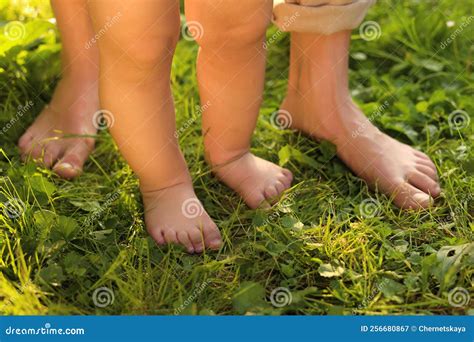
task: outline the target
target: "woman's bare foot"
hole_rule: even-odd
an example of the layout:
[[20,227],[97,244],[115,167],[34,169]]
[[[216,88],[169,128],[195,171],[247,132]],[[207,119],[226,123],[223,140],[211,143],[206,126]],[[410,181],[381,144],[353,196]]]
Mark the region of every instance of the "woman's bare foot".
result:
[[[436,168],[432,161],[425,154],[382,133],[369,121],[351,100],[343,100],[332,108],[337,108],[337,112],[322,112],[317,108],[326,108],[317,105],[315,100],[315,106],[310,113],[306,113],[297,105],[295,99],[288,98],[281,107],[291,113],[293,121],[292,127],[305,133],[317,139],[330,141],[337,146],[337,154],[356,174],[367,182],[371,187],[391,196],[398,207],[408,209],[415,209],[426,208],[432,204],[432,198],[439,196],[440,190]],[[309,115],[322,120],[311,122],[303,118]],[[326,113],[331,113],[331,119],[325,118]]]
[[23,159],[31,157],[48,167],[52,167],[57,174],[64,178],[72,178],[78,176],[82,170],[83,165],[94,146],[94,139],[83,137],[95,135],[97,131],[93,121],[94,114],[99,109],[98,80],[99,75],[98,71],[99,55],[96,43],[84,48],[89,43],[95,34],[90,21],[87,0],[68,1],[52,0],[51,4],[55,14],[62,41],[61,61],[62,65],[62,78],[56,88],[49,106],[45,107],[35,121],[18,141]]
[[286,189],[290,188],[293,177],[290,171],[270,162],[255,156],[248,152],[234,159],[229,162],[218,165],[213,168],[213,172],[220,180],[239,194],[250,208],[267,207],[275,202],[278,198]]
[[83,166],[94,146],[94,139],[90,137],[97,133],[97,123],[92,122],[94,114],[99,109],[98,88],[95,80],[81,82],[79,77],[65,76],[57,85],[50,105],[46,106],[34,122],[20,138],[18,143],[23,159],[30,157],[46,166],[51,168],[60,176],[67,179],[74,178],[80,174]]
[[330,141],[337,146],[337,154],[354,172],[372,187],[390,196],[398,207],[409,209],[420,209],[429,207],[441,191],[435,165],[425,154],[382,133],[372,124],[351,99],[348,88],[348,49],[350,36],[350,32],[341,32],[328,36],[319,36],[308,34],[292,34],[292,61],[288,93],[281,107],[292,115],[292,127],[317,139]]
[[145,220],[148,232],[159,245],[163,245],[168,243],[183,244],[189,253],[200,253],[206,248],[213,249],[217,249],[221,246],[222,242],[220,233],[216,225],[209,216],[196,196],[191,183],[186,182],[156,191],[150,191],[145,188],[141,188],[145,211]]

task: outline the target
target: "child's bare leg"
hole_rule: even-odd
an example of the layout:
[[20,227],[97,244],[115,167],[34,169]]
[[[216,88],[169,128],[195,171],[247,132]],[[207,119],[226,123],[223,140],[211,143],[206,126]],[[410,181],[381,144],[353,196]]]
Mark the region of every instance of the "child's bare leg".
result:
[[186,13],[188,22],[198,22],[202,27],[202,34],[195,35],[200,46],[197,66],[199,85],[202,104],[207,104],[203,116],[203,131],[206,150],[206,158],[212,165],[215,173],[222,181],[239,193],[250,207],[255,208],[265,202],[272,201],[291,185],[292,175],[289,171],[249,153],[251,137],[255,127],[263,92],[265,65],[265,52],[263,45],[266,29],[271,19],[272,11],[272,0],[251,0],[239,2],[238,5],[225,1],[217,2],[210,0],[186,0]]
[[181,243],[191,252],[201,252],[204,247],[217,248],[221,243],[220,234],[215,224],[203,209],[194,192],[188,170],[174,134],[175,130],[175,117],[173,100],[170,87],[170,76],[171,64],[180,29],[179,0],[120,0],[114,1],[92,0],[90,3],[91,13],[96,30],[103,26],[107,19],[119,11],[122,15],[119,22],[111,26],[99,41],[100,55],[100,92],[101,106],[115,115],[115,123],[111,128],[111,132],[121,152],[139,178],[145,209],[145,219],[148,232],[159,244],[170,243]]
[[281,108],[291,112],[294,128],[304,131],[317,139],[324,139],[332,142],[338,147],[338,156],[358,175],[374,187],[394,198],[395,204],[400,207],[416,209],[429,207],[431,201],[430,197],[436,197],[441,193],[436,168],[431,160],[425,154],[395,140],[379,131],[366,117],[351,99],[348,86],[348,60],[350,37],[350,31],[343,31],[329,35],[322,35],[310,33],[292,33],[290,76],[287,96]]
[[94,145],[94,140],[90,138],[60,138],[64,135],[95,135],[97,130],[93,122],[93,115],[99,109],[98,90],[98,50],[95,44],[86,49],[87,44],[93,36],[93,31],[86,5],[87,0],[72,0],[68,1],[52,0],[52,5],[57,18],[57,22],[62,38],[62,75],[49,106],[45,107],[42,112],[19,140],[19,146],[24,159],[29,156],[44,163],[48,167],[53,167],[57,174],[65,178],[72,178],[79,175],[84,164]]

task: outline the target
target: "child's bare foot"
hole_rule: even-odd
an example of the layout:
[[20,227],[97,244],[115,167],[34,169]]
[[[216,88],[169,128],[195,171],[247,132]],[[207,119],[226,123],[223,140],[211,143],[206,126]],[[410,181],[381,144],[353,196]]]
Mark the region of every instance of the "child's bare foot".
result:
[[234,190],[239,193],[249,207],[256,208],[262,205],[268,207],[285,189],[289,188],[292,180],[291,172],[249,153],[251,139],[256,123],[263,95],[266,55],[264,47],[265,33],[271,18],[272,8],[272,0],[251,0],[240,2],[238,8],[229,6],[227,2],[218,2],[211,0],[187,0],[186,5],[187,21],[199,22],[205,33],[195,38],[200,47],[197,64],[197,72],[200,89],[201,103],[205,104],[202,119],[206,157],[217,177]]
[[206,248],[213,249],[217,249],[221,246],[222,242],[220,233],[216,225],[205,211],[195,194],[191,183],[185,182],[158,191],[141,188],[145,210],[145,220],[148,232],[159,245],[163,245],[169,243],[181,244],[185,246],[189,253],[200,253]]
[[[89,0],[88,5],[96,33],[109,25],[109,29],[101,37],[99,45],[101,63],[100,76],[101,104],[117,116],[111,133],[121,153],[140,180],[140,188],[143,198],[147,231],[158,244],[179,243],[186,247],[189,252],[202,252],[204,248],[215,249],[221,246],[221,236],[215,224],[205,211],[194,193],[190,176],[176,137],[175,111],[170,82],[170,76],[172,61],[180,30],[180,2],[175,0],[158,0],[111,1]],[[110,25],[110,19],[118,13],[124,13],[120,18],[120,25]]]
[[288,94],[281,107],[292,115],[292,127],[319,139],[328,140],[336,145],[338,156],[359,176],[371,186],[392,197],[395,204],[401,208],[419,209],[428,207],[440,192],[436,167],[425,154],[382,133],[370,122],[351,99],[348,87],[348,62],[350,35],[349,30],[326,36],[314,34],[292,33],[290,76]]
[[46,106],[40,114],[19,140],[18,144],[24,160],[30,157],[42,163],[47,167],[51,167],[60,176],[67,179],[76,177],[81,173],[83,165],[94,147],[94,138],[74,137],[75,136],[91,136],[97,133],[97,125],[93,121],[93,115],[99,109],[98,89],[95,81],[82,82],[72,76],[61,79],[55,91],[50,105]]
[[262,206],[266,207],[275,202],[282,193],[291,186],[293,177],[290,171],[263,159],[259,158],[248,152],[228,162],[215,166],[213,170],[217,177],[227,185],[239,194],[250,208],[254,209]]

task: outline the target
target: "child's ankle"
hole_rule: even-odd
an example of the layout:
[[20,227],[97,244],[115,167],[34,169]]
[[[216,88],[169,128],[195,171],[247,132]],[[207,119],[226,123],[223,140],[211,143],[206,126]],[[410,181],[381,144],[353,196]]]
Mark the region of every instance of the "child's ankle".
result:
[[140,190],[143,194],[157,192],[175,187],[182,185],[188,184],[192,186],[192,181],[189,175],[187,176],[183,176],[168,180],[164,181],[149,180],[141,178],[139,178]]
[[216,152],[212,152],[206,149],[205,156],[206,162],[212,167],[222,166],[238,159],[246,154],[251,152],[249,148],[244,148],[244,149],[220,151]]

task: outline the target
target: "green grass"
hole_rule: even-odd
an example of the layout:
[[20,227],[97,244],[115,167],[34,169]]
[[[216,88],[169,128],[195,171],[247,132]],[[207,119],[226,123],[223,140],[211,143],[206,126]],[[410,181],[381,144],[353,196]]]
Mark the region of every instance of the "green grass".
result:
[[[158,248],[145,232],[137,181],[106,132],[99,133],[97,147],[80,178],[74,181],[62,181],[50,171],[32,164],[22,165],[15,142],[50,98],[59,74],[59,40],[54,25],[44,20],[52,17],[46,1],[30,1],[39,11],[23,6],[25,1],[11,2],[2,0],[0,4],[0,18],[4,23],[19,18],[26,24],[26,36],[13,42],[0,35],[0,127],[8,127],[0,136],[1,210],[0,215],[0,314],[15,314],[266,314],[473,314],[468,302],[459,307],[450,305],[448,296],[457,286],[466,289],[473,297],[474,161],[472,122],[457,129],[448,115],[456,110],[463,110],[471,120],[474,109],[472,64],[474,20],[469,1],[380,1],[365,20],[375,20],[383,30],[379,39],[365,42],[354,30],[350,65],[353,96],[365,112],[386,132],[427,152],[438,166],[444,193],[434,208],[416,213],[397,210],[386,197],[374,194],[339,161],[326,146],[289,131],[276,129],[269,120],[285,94],[288,65],[288,34],[276,34],[276,43],[270,44],[264,102],[253,142],[253,150],[257,155],[290,168],[295,174],[294,186],[271,212],[249,210],[232,192],[213,178],[204,162],[199,120],[188,128],[186,122],[197,115],[198,97],[194,64],[197,48],[194,43],[181,40],[174,60],[172,82],[176,102],[178,127],[184,127],[180,141],[190,167],[197,193],[205,207],[221,229],[225,243],[221,251],[200,256],[186,254],[181,247]],[[269,299],[273,290],[280,286],[291,290],[292,302],[280,308],[272,305]],[[113,292],[114,302],[104,307],[93,304],[94,291],[103,287]],[[5,209],[8,203],[17,207],[18,217]],[[451,34],[456,36],[444,49],[440,47]],[[29,101],[33,102],[30,109],[19,111]],[[367,212],[367,203],[372,203],[375,212]],[[386,102],[387,106],[378,114],[376,109]],[[271,27],[269,37],[277,32]]]

